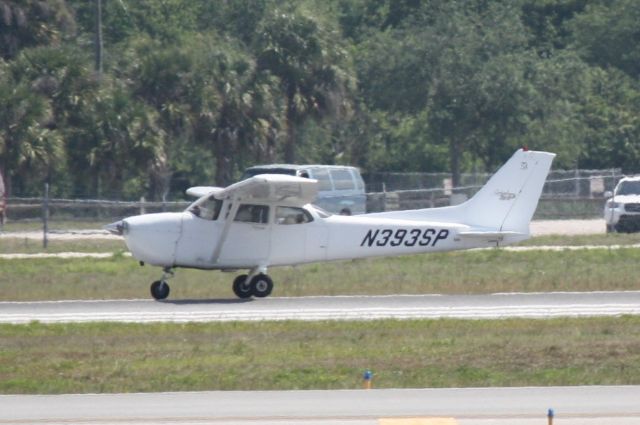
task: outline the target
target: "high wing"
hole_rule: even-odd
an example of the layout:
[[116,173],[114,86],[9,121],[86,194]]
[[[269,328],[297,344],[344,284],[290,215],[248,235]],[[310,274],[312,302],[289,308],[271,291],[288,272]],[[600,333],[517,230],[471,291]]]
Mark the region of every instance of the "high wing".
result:
[[301,206],[312,202],[316,198],[318,190],[318,181],[313,179],[306,178],[287,175],[271,174],[260,174],[231,185],[214,195],[219,199],[227,199],[259,201],[268,202],[281,202],[286,201],[288,204]]
[[225,189],[220,187],[206,186],[194,186],[196,187],[191,187],[186,190],[186,194],[193,197],[200,198],[204,196],[213,194],[214,196],[218,194]]

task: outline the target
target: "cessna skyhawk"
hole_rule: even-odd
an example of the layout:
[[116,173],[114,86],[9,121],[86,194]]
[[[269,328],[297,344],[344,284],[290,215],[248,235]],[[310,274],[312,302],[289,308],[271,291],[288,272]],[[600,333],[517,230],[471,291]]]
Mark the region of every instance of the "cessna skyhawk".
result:
[[555,154],[519,149],[471,199],[459,205],[439,208],[373,213],[354,216],[331,215],[311,204],[318,190],[318,181],[302,177],[271,174],[258,175],[226,187],[192,187],[186,193],[199,198],[183,212],[148,214],[130,217],[106,226],[109,231],[122,236],[133,256],[141,262],[164,268],[162,278],[151,284],[151,295],[156,299],[164,299],[170,294],[167,279],[173,275],[173,269],[181,267],[216,270],[231,270],[246,269],[249,273],[240,275],[233,281],[233,291],[239,298],[266,297],[272,292],[273,282],[267,273],[268,267],[359,258],[403,255],[499,246],[519,242],[529,237],[529,225]]

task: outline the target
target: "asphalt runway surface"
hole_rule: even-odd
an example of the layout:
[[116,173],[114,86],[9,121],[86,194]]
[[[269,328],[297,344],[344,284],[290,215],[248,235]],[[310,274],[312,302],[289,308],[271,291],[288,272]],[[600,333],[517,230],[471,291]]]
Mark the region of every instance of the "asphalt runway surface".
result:
[[548,409],[553,409],[555,423],[560,425],[594,424],[621,425],[640,423],[640,386],[592,386],[588,387],[559,387],[367,390],[236,392],[203,392],[124,394],[55,395],[38,396],[26,395],[0,396],[0,424],[181,424],[323,424],[440,425],[501,424],[522,425],[547,424]]
[[27,302],[0,302],[0,323],[28,323],[32,321],[47,323],[93,322],[98,321],[147,323],[156,322],[210,322],[278,320],[347,320],[456,318],[467,319],[582,317],[633,315],[640,315],[640,291],[618,292],[556,293],[527,293],[479,295],[402,295],[380,296],[335,296],[290,298],[195,300],[168,300],[162,301],[144,300],[66,301]]

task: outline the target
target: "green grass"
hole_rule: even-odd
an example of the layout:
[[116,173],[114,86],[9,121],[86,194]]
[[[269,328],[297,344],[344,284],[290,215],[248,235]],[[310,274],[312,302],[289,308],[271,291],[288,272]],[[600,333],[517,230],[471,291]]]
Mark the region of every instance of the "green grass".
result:
[[[106,217],[103,219],[75,219],[71,218],[64,220],[55,220],[49,221],[48,226],[50,231],[54,231],[58,230],[62,231],[71,229],[76,230],[81,229],[85,230],[100,229],[106,224],[120,219],[116,217]],[[7,232],[19,232],[32,231],[41,232],[43,229],[43,221],[39,218],[33,218],[35,219],[23,220],[9,220],[2,226],[2,231]]]
[[123,241],[119,240],[99,239],[89,239],[67,240],[49,239],[47,249],[43,248],[43,243],[41,239],[16,238],[4,238],[0,240],[0,254],[9,253],[39,253],[78,252],[122,252],[126,251],[126,247]]
[[296,322],[138,325],[132,324],[0,325],[0,393],[62,393],[215,390],[326,389],[360,388],[363,370],[370,369],[374,372],[374,387],[383,388],[569,385],[601,385],[640,384],[640,317],[616,318],[476,321],[438,320],[352,322]]
[[[409,294],[433,293],[454,294],[476,294],[504,292],[623,290],[640,290],[637,274],[640,261],[640,250],[632,248],[612,250],[546,251],[512,252],[501,250],[470,251],[316,264],[294,267],[274,268],[269,271],[275,282],[274,296]],[[160,277],[161,271],[155,267],[140,267],[134,259],[120,255],[110,259],[69,259],[0,260],[0,300],[114,299],[121,298],[149,298],[149,284]],[[175,278],[170,281],[172,299],[191,298],[233,298],[231,283],[236,273],[177,269]]]

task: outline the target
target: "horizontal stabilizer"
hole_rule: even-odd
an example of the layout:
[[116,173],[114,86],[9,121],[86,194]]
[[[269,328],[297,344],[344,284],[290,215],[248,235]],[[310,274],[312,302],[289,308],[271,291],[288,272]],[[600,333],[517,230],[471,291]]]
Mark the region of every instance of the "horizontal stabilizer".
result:
[[520,237],[525,238],[529,236],[528,234],[519,232],[507,231],[465,231],[457,233],[459,234],[457,235],[463,238],[476,239],[487,239],[502,240],[507,237]]
[[495,247],[516,243],[528,239],[530,235],[526,233],[514,231],[484,230],[473,230],[458,232],[457,237],[464,242],[474,245],[485,243]]

